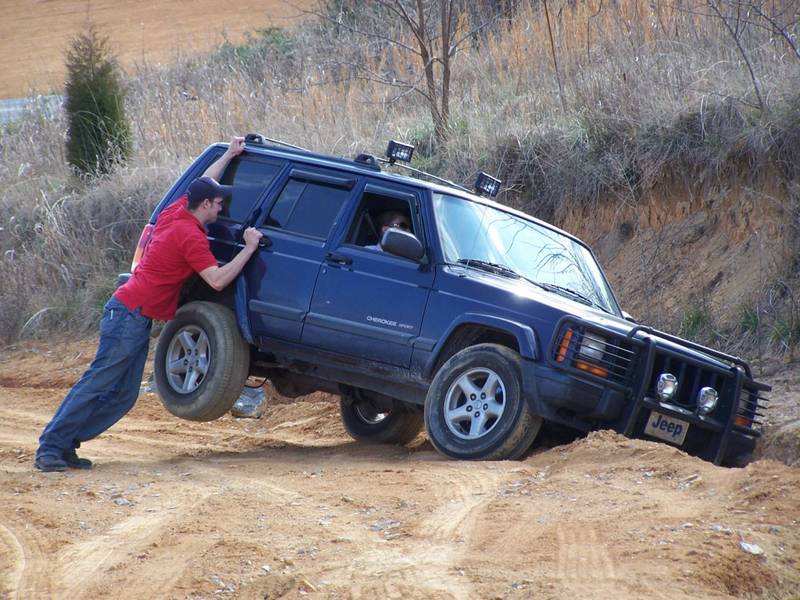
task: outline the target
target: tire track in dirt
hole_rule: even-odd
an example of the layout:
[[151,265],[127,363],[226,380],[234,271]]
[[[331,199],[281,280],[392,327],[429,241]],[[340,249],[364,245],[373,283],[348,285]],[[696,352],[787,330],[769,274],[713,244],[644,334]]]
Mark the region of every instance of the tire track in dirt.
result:
[[350,566],[351,572],[356,573],[365,570],[370,573],[380,574],[382,582],[351,590],[354,599],[418,597],[422,589],[426,598],[476,598],[469,580],[461,570],[463,566],[462,559],[469,550],[471,536],[476,524],[473,516],[481,514],[481,508],[494,498],[488,493],[496,489],[500,474],[482,470],[475,474],[470,464],[459,467],[446,467],[446,474],[434,473],[434,481],[428,487],[434,491],[437,508],[416,527],[410,538],[403,538],[383,549],[372,550],[354,558]]
[[[616,597],[628,586],[626,580],[619,575],[620,569],[613,559],[608,546],[598,533],[598,529],[590,523],[561,523],[556,526],[557,550],[556,577],[564,588],[566,595],[582,598],[596,598],[600,600]],[[651,585],[642,579],[637,579],[637,586],[644,586],[647,590],[643,597],[654,599],[669,600],[674,597]]]
[[591,582],[613,580],[617,578],[613,562],[604,544],[598,541],[597,529],[589,525],[580,526],[559,524],[556,530],[558,545],[557,577],[564,580],[576,582]]
[[588,523],[578,525],[574,524],[559,524],[556,528],[556,533],[558,548],[556,574],[562,585],[570,594],[582,598],[612,598],[622,582],[617,581],[616,569],[605,545],[598,538],[597,530]]
[[9,434],[21,436],[30,443],[31,440],[28,429],[30,427],[38,427],[43,426],[46,421],[43,421],[43,413],[39,411],[26,410],[18,407],[0,408],[0,423],[6,424],[0,429],[4,436]]
[[[0,523],[0,547],[5,549],[0,555],[0,568],[10,571],[5,579],[11,584],[5,587],[12,591],[20,590],[20,586],[27,563],[25,556],[25,551],[13,531]],[[0,587],[0,597],[4,594]]]
[[11,597],[20,600],[53,598],[47,559],[38,541],[38,531],[33,534],[26,532],[19,528],[15,529],[0,524],[0,534],[4,540],[4,544],[12,547],[16,557],[12,569],[14,585],[11,589]]
[[[82,542],[71,544],[58,553],[57,561],[59,566],[56,570],[60,590],[64,591],[64,598],[80,598],[97,583],[101,583],[105,576],[105,571],[125,561],[130,556],[142,551],[155,540],[159,539],[170,526],[196,510],[213,495],[211,491],[206,491],[187,503],[182,503],[181,510],[174,512],[166,511],[164,506],[160,507],[161,512],[141,512],[113,525],[110,529]],[[180,574],[180,569],[162,570],[157,572],[149,570],[147,586],[152,589],[168,590]],[[183,500],[187,499],[189,494],[179,494]]]

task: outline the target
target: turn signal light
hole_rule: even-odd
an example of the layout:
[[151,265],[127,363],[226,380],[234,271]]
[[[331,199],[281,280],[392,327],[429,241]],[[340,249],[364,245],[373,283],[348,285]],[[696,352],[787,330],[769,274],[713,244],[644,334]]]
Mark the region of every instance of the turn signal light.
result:
[[572,329],[568,329],[562,338],[559,349],[556,359],[557,362],[564,362],[567,354],[572,337],[573,333]]
[[748,428],[752,427],[752,421],[741,415],[737,415],[734,421],[735,425],[743,427]]
[[579,369],[601,377],[608,377],[608,371],[603,368],[598,366],[592,365],[584,361],[579,360],[575,362],[575,367]]
[[[558,348],[556,356],[556,362],[561,363],[566,361],[573,335],[573,329],[567,329],[564,333]],[[587,361],[578,359],[573,362],[573,367],[600,377],[608,377],[608,370],[599,366],[592,364]],[[591,336],[590,339],[596,339]]]

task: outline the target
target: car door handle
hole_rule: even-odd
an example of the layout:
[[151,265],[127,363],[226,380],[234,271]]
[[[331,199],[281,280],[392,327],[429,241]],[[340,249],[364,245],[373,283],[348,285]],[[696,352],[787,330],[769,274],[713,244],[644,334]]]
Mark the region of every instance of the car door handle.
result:
[[[258,245],[259,248],[268,248],[272,246],[272,240],[266,236],[262,234],[262,236],[259,240]],[[233,244],[241,248],[245,247],[245,243],[242,236],[239,237],[240,241],[236,242],[221,240],[217,239],[217,241],[223,241],[224,243]],[[216,239],[214,238],[208,238],[211,239]]]
[[350,257],[337,253],[329,252],[326,256],[326,261],[330,263],[341,265],[348,265],[352,264],[352,260]]

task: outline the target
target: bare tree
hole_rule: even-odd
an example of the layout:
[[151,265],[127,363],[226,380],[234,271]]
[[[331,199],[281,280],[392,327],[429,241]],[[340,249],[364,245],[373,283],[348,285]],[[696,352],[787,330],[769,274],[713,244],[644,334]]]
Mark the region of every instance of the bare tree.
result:
[[747,67],[761,111],[766,112],[766,107],[760,81],[756,74],[751,60],[742,42],[742,36],[747,23],[742,18],[742,13],[747,14],[747,5],[750,2],[742,1],[734,2],[731,11],[723,12],[724,4],[724,0],[706,0],[709,7],[713,12],[719,18],[734,41],[738,50]]
[[[332,18],[330,10],[315,13],[320,17],[336,22],[337,27],[384,45],[389,45],[411,59],[410,63],[416,65],[406,77],[398,76],[397,71],[387,70],[375,73],[365,61],[350,65],[359,77],[378,82],[398,89],[397,100],[409,93],[415,93],[423,97],[429,109],[433,123],[435,139],[440,144],[446,144],[450,131],[450,111],[452,66],[461,47],[476,38],[479,33],[496,23],[498,19],[514,10],[514,2],[510,0],[499,2],[484,2],[480,10],[467,0],[376,0],[374,3],[348,5],[349,14],[360,11],[356,19]],[[477,24],[467,24],[470,15],[474,20],[477,13],[480,18]]]
[[693,14],[717,18],[730,36],[743,60],[748,71],[760,109],[764,112],[768,111],[761,83],[749,54],[752,50],[745,41],[748,32],[765,31],[777,40],[782,39],[796,58],[800,59],[800,48],[798,44],[798,29],[800,29],[800,2],[796,0],[704,0],[705,11],[699,6],[674,4],[674,8]]

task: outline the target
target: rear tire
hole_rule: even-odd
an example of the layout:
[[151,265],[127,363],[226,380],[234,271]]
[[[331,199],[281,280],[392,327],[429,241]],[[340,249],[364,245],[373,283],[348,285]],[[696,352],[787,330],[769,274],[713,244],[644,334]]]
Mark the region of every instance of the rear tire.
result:
[[531,412],[522,394],[520,355],[507,347],[495,344],[478,344],[458,352],[442,365],[429,388],[425,404],[425,423],[429,438],[438,451],[452,458],[474,460],[499,460],[519,458],[529,449],[541,427],[542,419]]
[[392,444],[406,444],[413,440],[422,429],[424,423],[422,413],[398,401],[384,397],[379,399],[376,393],[365,390],[357,389],[342,394],[340,402],[340,412],[343,424],[349,435],[354,439],[362,442]]
[[162,331],[157,344],[154,367],[157,390],[162,402],[169,412],[181,418],[194,421],[209,421],[217,419],[229,411],[238,398],[249,373],[249,346],[240,335],[234,313],[229,309],[216,303],[196,301],[186,304],[178,310],[174,319],[168,322]]

